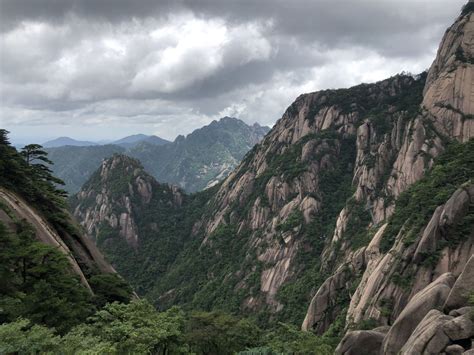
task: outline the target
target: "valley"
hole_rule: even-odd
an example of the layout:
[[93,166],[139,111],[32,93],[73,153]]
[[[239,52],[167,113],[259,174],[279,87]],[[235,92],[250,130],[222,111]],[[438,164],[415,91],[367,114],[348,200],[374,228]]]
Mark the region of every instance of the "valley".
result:
[[271,129],[227,116],[170,143],[155,136],[136,135],[105,145],[80,140],[64,146],[30,145],[18,150],[9,143],[8,131],[0,129],[0,353],[46,353],[229,354],[252,355],[303,354],[473,354],[474,344],[474,2],[469,1],[443,36],[431,68],[418,74],[401,73],[382,80],[340,89],[326,89],[299,95]]

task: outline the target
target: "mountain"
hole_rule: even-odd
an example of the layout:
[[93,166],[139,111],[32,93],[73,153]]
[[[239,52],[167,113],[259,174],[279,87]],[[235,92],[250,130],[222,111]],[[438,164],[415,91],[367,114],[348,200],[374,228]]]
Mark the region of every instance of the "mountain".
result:
[[[37,149],[18,151],[10,145],[6,130],[0,130],[0,242],[2,246],[0,253],[0,276],[1,280],[0,295],[0,323],[13,322],[19,318],[26,319],[34,323],[56,328],[57,332],[64,333],[84,320],[107,302],[118,301],[129,301],[132,295],[129,286],[120,278],[91,241],[83,235],[67,211],[63,192],[55,187],[57,180],[41,162],[46,152]],[[0,348],[4,349],[3,344],[8,338],[4,332],[0,332]]]
[[196,130],[186,137],[180,136],[173,142],[164,144],[161,138],[153,136],[137,135],[124,138],[109,145],[84,147],[60,147],[48,149],[49,157],[54,164],[52,168],[55,175],[62,179],[66,183],[65,188],[69,193],[76,193],[96,169],[100,166],[102,159],[111,157],[115,153],[124,153],[140,160],[148,172],[160,181],[178,185],[190,192],[197,191],[213,185],[227,176],[253,146],[260,141],[269,129],[256,124],[249,126],[240,120],[227,117]]
[[107,158],[116,153],[124,153],[126,149],[116,145],[99,145],[95,146],[80,147],[72,146],[66,146],[47,149],[49,159],[55,164],[51,167],[55,175],[62,179],[65,184],[65,190],[71,193],[78,191],[84,183],[100,165],[103,159]]
[[97,143],[86,141],[80,141],[73,139],[69,137],[60,137],[46,142],[42,144],[44,148],[49,148],[67,146],[92,146],[97,145]]
[[129,150],[127,154],[140,160],[146,169],[159,181],[178,185],[189,192],[195,192],[214,185],[227,176],[238,164],[246,153],[263,138],[270,128],[255,124],[251,126],[236,118],[224,117],[218,121],[214,121],[210,124],[194,131],[186,137],[180,136],[171,144],[160,146],[156,146],[149,144],[141,144]]
[[116,154],[104,161],[99,169],[95,172],[77,195],[71,198],[70,203],[78,220],[82,221],[87,234],[99,247],[122,275],[131,280],[137,291],[142,292],[145,287],[161,274],[176,257],[183,244],[186,221],[191,216],[186,216],[183,206],[190,199],[179,188],[159,183],[145,171],[138,160],[124,155]]
[[[472,96],[474,20],[474,4],[469,2],[453,25],[446,32],[430,71],[416,76],[400,75],[372,84],[362,84],[348,89],[324,90],[299,96],[260,143],[253,147],[231,173],[213,188],[192,196],[193,206],[184,196],[181,210],[195,212],[183,225],[182,249],[151,282],[142,285],[142,292],[158,306],[165,308],[178,304],[191,309],[220,310],[254,316],[260,324],[272,326],[280,321],[299,325],[305,330],[327,337],[343,337],[336,350],[337,354],[379,353],[398,354],[463,352],[471,348],[474,325],[471,318],[474,284],[474,184],[474,100]],[[79,218],[100,210],[100,197],[86,204],[86,189],[78,195],[75,213]],[[125,198],[131,201],[134,191],[129,174],[125,174]],[[169,221],[171,225],[180,224],[182,219],[178,208]],[[159,262],[148,259],[150,269]]]
[[137,135],[133,135],[125,137],[116,141],[111,142],[110,144],[120,145],[120,146],[128,148],[133,147],[140,143],[145,142],[156,145],[163,145],[171,142],[154,135],[135,134]]

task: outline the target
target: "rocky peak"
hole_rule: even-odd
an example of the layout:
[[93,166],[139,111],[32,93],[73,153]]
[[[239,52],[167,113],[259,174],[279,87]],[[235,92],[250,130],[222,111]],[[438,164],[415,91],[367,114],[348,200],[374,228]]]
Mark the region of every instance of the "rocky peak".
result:
[[103,224],[119,231],[120,236],[126,240],[127,244],[136,249],[139,243],[139,236],[137,224],[135,220],[137,211],[151,204],[154,199],[166,197],[162,202],[172,207],[180,206],[183,198],[181,190],[175,187],[164,184],[160,184],[146,172],[138,160],[121,154],[115,154],[110,158],[103,161],[100,167],[72,200],[75,215],[81,222],[90,237],[96,241]]
[[[393,161],[403,146],[402,142],[411,138],[415,131],[406,125],[412,125],[418,113],[426,76],[397,75],[389,79],[372,84],[364,84],[348,89],[326,90],[299,96],[258,146],[249,153],[239,167],[223,183],[210,204],[216,206],[214,212],[203,224],[207,235],[211,235],[223,224],[236,225],[239,231],[251,231],[248,247],[257,251],[257,259],[264,265],[260,277],[260,298],[255,296],[244,301],[246,307],[253,308],[265,303],[278,312],[284,306],[277,300],[280,287],[302,275],[307,265],[298,265],[295,261],[297,256],[316,248],[314,238],[329,241],[334,233],[333,242],[328,244],[327,253],[323,254],[322,263],[329,265],[341,250],[350,250],[353,243],[346,235],[345,229],[356,213],[363,216],[365,226],[383,220],[390,212],[390,205],[376,200],[387,193],[386,180],[393,168]],[[351,181],[356,186],[356,193],[347,208],[343,209],[345,201],[351,197]],[[424,160],[417,172],[421,176],[428,160]],[[321,227],[334,224],[337,228],[334,232]],[[419,137],[420,144],[424,144],[424,137]],[[406,176],[400,176],[400,180],[405,181]],[[367,210],[372,210],[372,218]]]
[[466,141],[474,136],[474,93],[473,89],[474,73],[474,3],[470,0],[465,6],[462,12],[453,25],[445,32],[436,57],[429,71],[424,92],[424,99],[422,104],[429,114],[431,119],[439,131],[447,136],[456,138],[461,141]]

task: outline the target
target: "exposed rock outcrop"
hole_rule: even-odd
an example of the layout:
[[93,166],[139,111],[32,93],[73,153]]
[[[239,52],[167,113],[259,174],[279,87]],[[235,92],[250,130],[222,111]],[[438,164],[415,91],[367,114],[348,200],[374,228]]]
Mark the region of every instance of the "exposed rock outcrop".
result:
[[370,330],[368,331],[354,331],[347,333],[340,343],[336,349],[335,354],[340,355],[357,355],[361,354],[374,355],[379,355],[382,344],[385,334],[381,332],[374,330]]
[[105,225],[117,231],[130,247],[136,249],[139,244],[138,228],[135,213],[137,208],[149,206],[155,195],[167,195],[166,203],[171,207],[181,205],[183,199],[181,190],[167,185],[161,185],[152,177],[146,173],[138,161],[124,155],[115,155],[111,158],[103,161],[101,167],[84,186],[82,190],[71,200],[75,216],[85,228],[87,233],[92,240],[97,240]]
[[472,255],[466,265],[463,271],[456,281],[448,297],[444,306],[444,310],[449,312],[451,310],[461,307],[467,303],[470,297],[474,291],[474,255]]
[[[471,215],[474,202],[473,185],[468,184],[454,192],[445,204],[437,208],[421,234],[419,241],[413,244],[404,243],[408,231],[402,231],[397,235],[395,244],[387,254],[381,253],[378,247],[386,227],[382,226],[373,238],[366,251],[366,267],[359,285],[351,299],[347,317],[348,323],[357,323],[364,319],[377,319],[382,323],[389,323],[399,315],[413,296],[444,272],[450,272],[457,278],[464,269],[466,273],[463,278],[459,278],[458,286],[459,292],[453,292],[452,300],[453,306],[446,308],[451,309],[457,308],[466,303],[468,291],[463,288],[473,288],[473,283],[469,275],[471,268],[472,261],[468,263],[474,251],[474,233],[471,231],[467,238],[455,247],[443,246],[450,238],[453,228],[464,219]],[[399,278],[411,279],[410,288],[404,289],[394,284],[394,274]],[[430,255],[439,255],[430,266],[424,260]],[[454,301],[459,293],[464,295],[459,302]]]
[[[397,354],[402,347],[413,332],[415,328],[425,316],[431,311],[441,309],[448,296],[455,279],[452,274],[448,273],[442,275],[413,297],[398,317],[383,341],[382,350],[384,354]],[[427,323],[432,323],[432,320]]]
[[474,60],[473,52],[474,44],[474,15],[470,9],[473,3],[469,3],[466,9],[453,25],[447,30],[439,47],[437,56],[429,71],[424,94],[423,106],[429,113],[430,119],[438,130],[447,136],[456,138],[461,141],[466,141],[474,136],[474,94],[473,90],[474,70],[473,64]]

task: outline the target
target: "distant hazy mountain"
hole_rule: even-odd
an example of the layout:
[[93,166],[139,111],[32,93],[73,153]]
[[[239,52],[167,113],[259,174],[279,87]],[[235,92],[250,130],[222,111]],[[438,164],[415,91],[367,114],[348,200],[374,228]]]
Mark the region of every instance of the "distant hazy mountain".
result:
[[186,137],[180,136],[173,142],[168,142],[156,136],[136,135],[124,138],[109,145],[104,146],[74,147],[60,147],[49,149],[50,158],[54,163],[53,170],[56,176],[64,180],[66,184],[65,189],[71,193],[77,192],[80,188],[100,165],[102,160],[111,156],[115,153],[124,153],[140,160],[147,171],[160,182],[165,182],[177,185],[191,192],[200,190],[215,184],[227,176],[249,150],[270,130],[257,124],[250,126],[236,118],[225,117],[193,132]]
[[100,165],[103,159],[110,157],[115,153],[121,153],[125,152],[125,148],[115,145],[97,145],[84,147],[76,146],[66,146],[51,148],[47,149],[49,158],[54,162],[53,169],[54,174],[65,182],[65,189],[69,192],[75,192],[79,190],[83,184]]
[[215,122],[196,130],[187,136],[178,136],[173,143],[161,146],[146,144],[141,144],[129,150],[127,154],[140,160],[147,171],[153,175],[160,182],[165,182],[178,185],[189,192],[198,191],[216,184],[228,175],[240,162],[246,153],[256,144],[260,141],[270,129],[256,124],[250,126],[237,118],[225,117]]
[[131,135],[123,138],[116,141],[111,142],[111,144],[119,145],[123,147],[127,147],[128,148],[133,147],[140,143],[144,142],[156,145],[163,145],[171,142],[155,135],[135,134],[137,135]]
[[98,144],[93,142],[87,141],[80,141],[73,139],[69,137],[60,137],[46,142],[42,144],[44,147],[49,148],[65,146],[93,146]]

